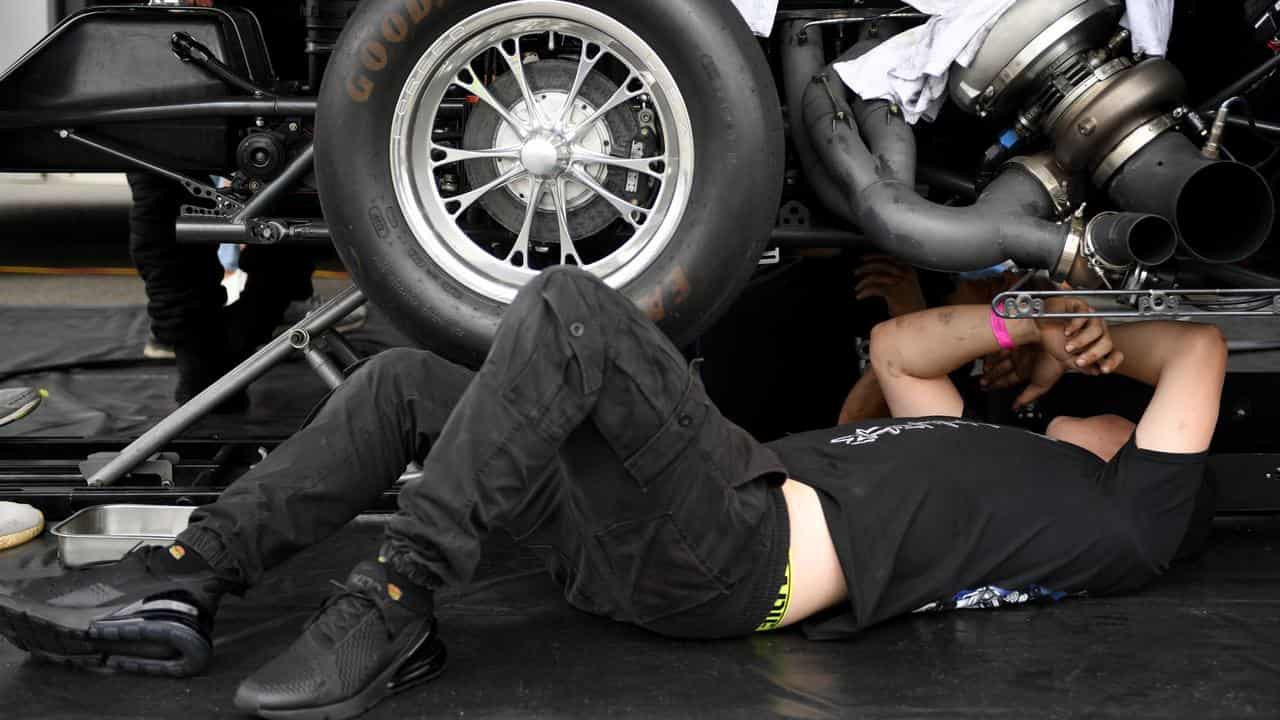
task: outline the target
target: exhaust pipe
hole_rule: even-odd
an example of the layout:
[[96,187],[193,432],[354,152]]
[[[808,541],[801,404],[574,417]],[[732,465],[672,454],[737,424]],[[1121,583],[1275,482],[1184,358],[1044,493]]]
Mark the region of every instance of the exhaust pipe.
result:
[[[923,198],[915,191],[917,149],[913,130],[887,101],[849,100],[832,67],[820,68],[821,46],[814,38],[799,42],[797,26],[788,28],[784,62],[793,136],[803,170],[829,212],[860,227],[872,245],[919,267],[948,272],[978,271],[1010,260],[1025,268],[1048,269],[1056,280],[1072,279],[1073,284],[1096,284],[1099,279],[1089,265],[1118,269],[1140,264],[1158,265],[1169,260],[1176,248],[1178,234],[1168,221],[1148,213],[1103,213],[1087,224],[1053,222],[1059,208],[1041,180],[1023,165],[1010,164],[969,207],[943,206]],[[867,51],[874,43],[860,43],[841,59]]]
[[1242,163],[1206,159],[1186,137],[1176,132],[1166,132],[1146,146],[1116,172],[1108,187],[1109,194],[1120,207],[1137,212],[1159,215],[1172,221],[1180,237],[1182,250],[1192,258],[1208,263],[1233,263],[1242,261],[1259,251],[1270,235],[1275,215],[1274,199],[1266,181],[1256,170]]
[[[916,146],[911,128],[885,101],[857,101],[851,106],[835,73],[829,68],[806,85],[801,100],[801,114],[811,147],[826,176],[840,188],[838,215],[853,218],[877,247],[922,268],[952,272],[976,271],[1011,260],[1024,267],[1050,269],[1057,277],[1067,277],[1077,254],[1064,252],[1068,246],[1078,247],[1084,242],[1078,227],[1045,220],[1053,214],[1053,201],[1036,178],[1019,166],[1012,166],[989,185],[974,205],[967,207],[942,206],[922,198],[914,188]],[[870,150],[862,138],[858,122],[866,124],[865,132],[872,143]]]

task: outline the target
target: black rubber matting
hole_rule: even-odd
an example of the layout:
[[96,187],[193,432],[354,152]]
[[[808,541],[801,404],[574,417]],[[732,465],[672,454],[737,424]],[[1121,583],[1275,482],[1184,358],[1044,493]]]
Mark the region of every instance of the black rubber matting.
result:
[[[35,413],[20,422],[0,429],[0,438],[122,438],[138,436],[176,408],[172,395],[178,378],[172,362],[147,361],[142,355],[149,333],[149,324],[143,307],[5,307],[0,316],[0,387],[31,386],[49,389],[49,397]],[[251,387],[251,408],[244,414],[208,417],[186,433],[187,438],[285,437],[294,432],[328,390],[298,354],[274,368]],[[367,324],[348,337],[361,353],[368,356],[389,347],[410,344],[373,308]]]
[[[441,593],[438,612],[451,660],[443,677],[385,702],[366,717],[399,720],[418,717],[491,718],[976,718],[980,717],[1273,718],[1280,715],[1280,520],[1219,521],[1211,548],[1199,562],[1178,568],[1142,593],[1120,598],[1068,600],[1049,606],[963,611],[895,620],[844,642],[810,642],[794,631],[716,642],[677,641],[572,610],[534,558],[499,537],[489,544],[478,578],[471,585]],[[358,560],[372,556],[380,542],[381,522],[365,518],[281,568],[243,598],[227,600],[217,620],[215,662],[204,676],[183,680],[94,675],[34,661],[0,640],[0,695],[4,717],[111,718],[236,717],[231,701],[238,682],[287,646],[332,587]],[[55,550],[43,541],[0,555],[0,577],[14,579],[57,572]]]

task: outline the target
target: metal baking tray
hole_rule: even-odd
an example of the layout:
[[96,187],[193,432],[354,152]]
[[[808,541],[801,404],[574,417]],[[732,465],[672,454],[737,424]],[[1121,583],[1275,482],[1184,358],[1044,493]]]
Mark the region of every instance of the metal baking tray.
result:
[[90,507],[77,512],[54,527],[51,532],[57,539],[62,563],[69,567],[77,567],[95,563],[119,560],[135,548],[146,545],[168,545],[187,527],[193,507],[113,504]]

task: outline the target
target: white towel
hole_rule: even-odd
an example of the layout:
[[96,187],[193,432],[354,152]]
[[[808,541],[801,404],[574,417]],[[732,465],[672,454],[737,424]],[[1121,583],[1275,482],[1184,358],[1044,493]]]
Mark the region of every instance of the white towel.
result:
[[771,34],[778,8],[779,0],[731,0],[744,17],[755,35],[767,37]]
[[1151,56],[1162,57],[1166,55],[1173,22],[1174,0],[1126,0],[1126,14],[1120,23],[1131,31],[1133,49],[1135,53]]
[[933,15],[925,24],[894,36],[858,59],[836,65],[836,70],[847,85],[859,96],[868,99],[887,99],[900,106],[907,121],[913,124],[922,118],[932,121],[946,100],[948,71],[954,62],[968,67],[997,20],[1017,0],[907,0],[918,10]]

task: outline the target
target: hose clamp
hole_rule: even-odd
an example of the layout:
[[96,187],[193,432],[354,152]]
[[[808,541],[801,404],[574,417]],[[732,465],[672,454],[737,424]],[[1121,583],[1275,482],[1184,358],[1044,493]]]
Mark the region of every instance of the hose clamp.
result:
[[1015,157],[1006,162],[1002,169],[1016,164],[1035,178],[1050,197],[1057,217],[1061,218],[1070,214],[1073,206],[1070,179],[1055,160],[1052,154],[1047,152],[1031,156],[1021,156]]
[[1062,254],[1056,266],[1051,273],[1051,278],[1056,282],[1067,281],[1072,275],[1072,271],[1081,255],[1085,231],[1085,225],[1082,213],[1078,212],[1071,218]]
[[1178,122],[1172,114],[1160,115],[1141,125],[1124,138],[1118,145],[1105,156],[1093,174],[1092,180],[1097,187],[1102,188],[1108,183],[1124,164],[1166,131],[1174,127]]
[[1106,211],[1094,216],[1085,227],[1083,244],[1082,248],[1083,254],[1091,267],[1102,276],[1111,273],[1123,273],[1128,271],[1131,266],[1114,264],[1107,261],[1097,252],[1094,236],[1094,232],[1097,221],[1105,217],[1119,215],[1116,211]]

